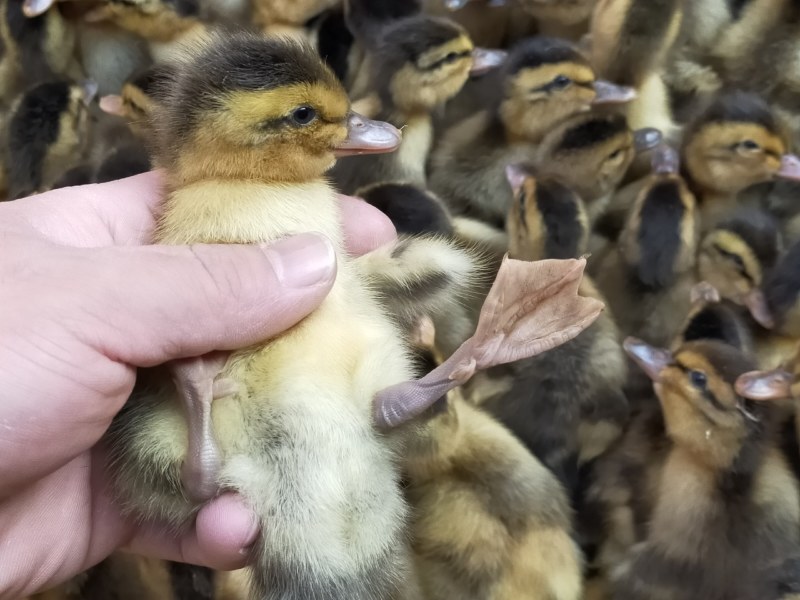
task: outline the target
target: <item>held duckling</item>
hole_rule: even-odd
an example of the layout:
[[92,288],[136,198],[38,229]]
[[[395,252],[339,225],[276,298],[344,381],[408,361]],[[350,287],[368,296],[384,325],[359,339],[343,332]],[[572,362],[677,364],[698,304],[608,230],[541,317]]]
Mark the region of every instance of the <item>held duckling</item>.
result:
[[49,189],[52,185],[67,169],[80,161],[89,133],[89,106],[96,92],[96,84],[90,81],[78,86],[61,80],[38,85],[24,93],[13,106],[7,126],[6,153],[5,161],[8,172],[9,198],[14,199]]
[[657,488],[657,497],[645,542],[631,550],[629,559],[613,573],[614,599],[659,598],[669,599],[700,598],[714,599],[781,598],[774,580],[776,570],[797,553],[800,542],[800,494],[798,484],[777,444],[777,413],[768,404],[756,404],[739,396],[733,387],[738,377],[753,368],[754,363],[731,345],[708,341],[688,343],[673,354],[630,338],[624,345],[629,354],[654,381],[654,388],[662,406],[667,434],[672,444],[665,461]]
[[444,135],[432,157],[430,185],[441,196],[456,216],[463,215],[482,220],[501,229],[512,198],[503,172],[507,164],[533,162],[536,148],[550,131],[567,119],[589,110],[594,105],[629,101],[633,97],[632,90],[618,87],[596,79],[586,60],[572,44],[563,40],[544,38],[532,38],[514,46],[503,67],[496,75],[499,82],[497,96],[490,108],[450,128]]
[[204,16],[199,0],[106,0],[96,8],[91,10],[84,18],[91,23],[109,22],[126,31],[136,34],[146,41],[152,58],[156,63],[167,62],[179,55],[191,44],[201,40],[208,35],[208,26],[203,20]]
[[397,182],[425,185],[427,160],[433,143],[432,113],[460,91],[470,74],[491,67],[497,63],[502,54],[476,49],[464,30],[451,21],[427,16],[414,16],[392,22],[380,29],[380,43],[368,46],[371,88],[380,108],[369,116],[389,122],[403,130],[403,141],[397,152],[383,156],[347,158],[338,162],[332,173],[338,188],[345,193],[353,193],[360,188],[374,183]]
[[721,220],[735,212],[738,205],[738,195],[749,187],[778,178],[800,180],[800,158],[788,153],[788,141],[774,113],[761,97],[746,92],[734,91],[720,96],[686,129],[682,152],[685,172],[700,205],[702,229],[706,232]]
[[430,600],[516,600],[524,597],[576,600],[582,597],[581,559],[579,550],[570,536],[571,518],[568,498],[557,479],[515,439],[511,433],[481,410],[464,401],[456,391],[437,402],[410,436],[405,454],[404,469],[407,481],[406,494],[412,509],[411,536],[424,597]]
[[603,256],[592,268],[598,287],[608,300],[611,311],[621,331],[627,335],[636,335],[654,343],[668,345],[678,332],[677,330],[689,309],[691,290],[695,283],[694,271],[698,240],[695,197],[678,172],[679,162],[677,153],[667,145],[663,145],[653,154],[653,172],[642,189],[631,211],[617,248]]
[[[134,399],[116,419],[109,433],[116,493],[127,510],[137,516],[182,525],[221,487],[239,490],[264,525],[252,557],[252,595],[259,598],[391,599],[404,597],[403,582],[411,566],[404,535],[405,508],[395,462],[402,431],[388,437],[377,430],[398,426],[427,409],[438,397],[467,380],[477,370],[546,350],[576,335],[598,315],[602,306],[576,296],[583,263],[579,261],[548,262],[527,268],[509,261],[489,295],[477,332],[444,363],[419,381],[413,381],[407,342],[368,284],[369,264],[346,257],[332,188],[323,177],[339,153],[392,151],[401,141],[396,128],[351,114],[349,98],[338,80],[311,49],[288,40],[241,34],[214,37],[183,63],[156,113],[155,163],[166,171],[166,197],[155,235],[158,243],[269,243],[294,232],[317,231],[330,239],[339,264],[335,286],[317,310],[283,336],[226,357],[215,355],[184,361],[143,374]],[[440,282],[474,278],[474,264],[464,272],[440,274]]]
[[[579,468],[601,455],[620,435],[628,416],[628,403],[622,392],[627,376],[627,367],[616,326],[607,313],[603,314],[594,324],[573,340],[543,355],[500,367],[486,373],[480,382],[487,390],[500,389],[500,393],[473,392],[473,399],[513,432],[531,452],[555,474],[571,496],[575,497],[579,486]],[[575,258],[584,253],[588,239],[588,220],[580,198],[556,179],[532,176],[525,168],[516,166],[506,169],[515,200],[508,214],[509,256],[516,259],[534,261],[551,258]],[[604,301],[590,279],[585,277],[578,291],[582,295]]]

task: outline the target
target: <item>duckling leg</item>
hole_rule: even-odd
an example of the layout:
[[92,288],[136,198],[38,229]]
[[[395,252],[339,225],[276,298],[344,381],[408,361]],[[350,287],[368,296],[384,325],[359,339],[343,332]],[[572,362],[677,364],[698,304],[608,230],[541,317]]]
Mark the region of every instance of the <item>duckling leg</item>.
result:
[[188,496],[192,500],[199,502],[207,501],[217,493],[221,460],[218,445],[213,432],[211,416],[211,405],[214,399],[229,395],[235,391],[236,387],[234,382],[228,379],[215,380],[227,361],[227,356],[223,354],[212,354],[207,356],[177,361],[171,365],[174,382],[185,409],[188,428],[188,448],[186,457],[182,467],[181,480]]
[[481,311],[476,332],[441,365],[420,380],[401,383],[383,390],[376,395],[374,407],[376,424],[380,427],[395,427],[419,415],[447,392],[467,382],[476,371],[538,355],[573,339],[598,317],[604,306],[597,300],[578,296],[578,289],[586,264],[586,260],[549,260],[534,262],[517,261],[506,258],[503,263]]

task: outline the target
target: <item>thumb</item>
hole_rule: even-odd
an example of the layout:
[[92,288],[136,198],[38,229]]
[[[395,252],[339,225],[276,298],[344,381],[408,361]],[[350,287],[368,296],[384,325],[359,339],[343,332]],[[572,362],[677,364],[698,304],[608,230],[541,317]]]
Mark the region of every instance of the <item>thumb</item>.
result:
[[85,293],[82,300],[84,311],[105,320],[77,332],[83,339],[110,358],[139,367],[153,366],[174,359],[201,355],[216,350],[234,350],[271,338],[297,323],[319,305],[332,287],[336,271],[336,255],[330,242],[316,234],[301,234],[264,247],[237,245],[116,247],[81,251],[93,253],[90,276],[101,283],[89,297]]

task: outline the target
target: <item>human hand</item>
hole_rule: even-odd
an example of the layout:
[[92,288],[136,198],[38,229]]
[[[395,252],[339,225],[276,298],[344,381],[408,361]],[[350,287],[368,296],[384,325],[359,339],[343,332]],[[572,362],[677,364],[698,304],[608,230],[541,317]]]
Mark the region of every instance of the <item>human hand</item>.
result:
[[[246,549],[259,534],[255,520],[236,494],[223,495],[200,510],[194,528],[180,538],[154,526],[140,527],[125,520],[109,497],[104,462],[95,447],[133,389],[136,369],[218,350],[234,350],[278,334],[304,317],[323,301],[335,278],[335,256],[329,242],[309,233],[280,241],[265,249],[252,246],[142,246],[151,238],[159,196],[160,175],[149,173],[117,182],[55,191],[0,205],[0,340],[0,562],[0,598],[15,598],[55,585],[96,564],[120,547],[157,557],[227,569],[243,567]],[[341,208],[350,253],[362,254],[393,238],[395,230],[385,216],[361,201],[342,197]]]

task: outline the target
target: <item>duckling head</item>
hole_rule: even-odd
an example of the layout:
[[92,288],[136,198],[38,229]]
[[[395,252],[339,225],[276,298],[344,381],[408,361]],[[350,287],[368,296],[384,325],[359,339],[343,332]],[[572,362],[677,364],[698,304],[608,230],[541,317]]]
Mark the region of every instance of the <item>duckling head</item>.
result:
[[766,407],[745,399],[736,392],[735,383],[739,377],[753,369],[754,362],[733,346],[717,341],[708,340],[688,342],[673,352],[651,346],[635,338],[627,338],[624,343],[625,350],[633,360],[652,380],[663,410],[667,432],[674,443],[687,449],[699,459],[716,468],[729,468],[735,461],[744,442],[763,431],[767,414]]
[[684,181],[677,172],[678,164],[677,152],[663,143],[653,155],[653,174],[647,179],[634,204],[620,240],[620,250],[625,261],[631,269],[635,277],[645,288],[655,290],[670,286],[679,275],[694,267],[697,248],[698,227],[695,213],[696,203],[695,198]]
[[777,118],[765,101],[756,95],[740,91],[722,94],[689,128],[685,137],[683,155],[686,171],[696,185],[708,191],[726,194],[736,194],[756,184],[770,181],[775,178],[800,179],[800,158],[788,153],[788,139]]
[[465,30],[457,24],[447,19],[418,15],[401,19],[391,23],[381,30],[382,35],[374,50],[373,65],[373,79],[384,102],[405,114],[429,113],[455,96],[463,87],[471,73],[490,67],[492,63],[498,63],[503,55],[477,51]]
[[84,17],[87,22],[110,22],[123,29],[142,36],[146,39],[161,42],[171,41],[179,34],[197,25],[202,14],[200,1],[196,0],[106,0],[101,4],[91,10]]
[[498,101],[497,112],[510,139],[537,143],[554,126],[575,114],[588,111],[594,105],[626,103],[636,96],[632,88],[621,87],[597,79],[587,60],[572,43],[562,39],[542,37],[534,37],[521,42],[512,49],[502,69],[502,96]]
[[351,112],[349,99],[340,82],[313,50],[291,39],[270,38],[246,33],[218,34],[207,41],[177,70],[154,114],[157,143],[154,160],[182,184],[203,179],[229,179],[295,183],[320,179],[335,162],[336,156],[394,151],[400,143],[400,132],[391,125],[368,120]]
[[91,81],[76,84],[65,81],[54,81],[40,84],[26,91],[12,107],[7,132],[7,151],[11,159],[9,163],[9,197],[13,199],[26,196],[40,190],[47,176],[48,162],[67,159],[79,155],[88,137],[89,119],[89,106],[97,92],[97,84]]
[[506,227],[509,237],[509,256],[514,259],[532,261],[547,259],[565,259],[576,258],[585,253],[588,244],[589,230],[588,218],[582,202],[578,195],[556,179],[545,177],[537,178],[530,167],[509,164],[506,168],[506,176],[514,196],[506,220]]
[[755,320],[765,326],[771,326],[772,320],[761,287],[766,274],[774,267],[780,253],[780,234],[776,222],[769,214],[755,210],[748,210],[718,225],[704,237],[699,250],[697,262],[699,278],[714,286],[722,298],[747,307]]
[[563,123],[546,136],[538,150],[537,167],[540,172],[555,177],[569,186],[590,206],[593,200],[606,196],[618,187],[637,153],[653,148],[661,141],[661,134],[657,130],[645,129],[634,132],[629,127],[625,117],[618,114],[589,114],[575,116]]
[[120,95],[108,95],[101,98],[99,103],[100,107],[104,112],[122,117],[137,135],[144,136],[149,129],[149,121],[153,113],[153,107],[159,100],[159,94],[170,77],[170,66],[166,64],[159,64],[137,73],[124,83]]

